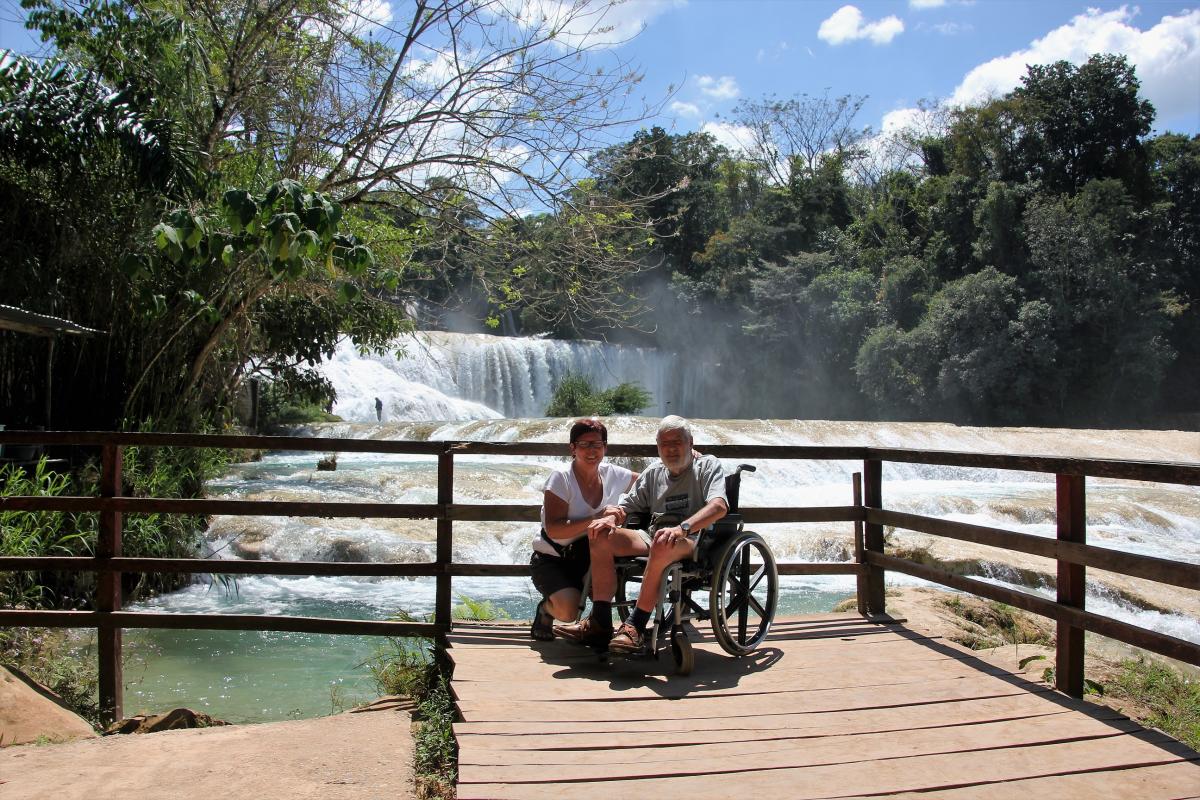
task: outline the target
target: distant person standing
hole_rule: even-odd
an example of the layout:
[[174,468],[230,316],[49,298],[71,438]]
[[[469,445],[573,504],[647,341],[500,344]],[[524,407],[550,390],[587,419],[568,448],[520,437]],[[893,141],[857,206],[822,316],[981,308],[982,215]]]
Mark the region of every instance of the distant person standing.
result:
[[375,409],[378,421],[382,421],[382,416],[383,404],[380,398],[375,397]]

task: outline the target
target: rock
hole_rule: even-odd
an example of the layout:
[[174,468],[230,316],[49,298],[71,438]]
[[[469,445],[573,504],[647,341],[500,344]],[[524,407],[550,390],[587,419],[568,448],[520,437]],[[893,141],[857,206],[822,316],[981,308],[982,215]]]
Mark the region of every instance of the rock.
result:
[[95,737],[96,733],[88,722],[67,708],[59,696],[16,669],[0,666],[0,746],[38,742],[64,742]]
[[170,730],[224,726],[229,723],[215,719],[204,713],[185,708],[177,708],[165,713],[152,715],[142,714],[120,720],[114,723],[104,731],[104,735],[123,734],[142,734]]

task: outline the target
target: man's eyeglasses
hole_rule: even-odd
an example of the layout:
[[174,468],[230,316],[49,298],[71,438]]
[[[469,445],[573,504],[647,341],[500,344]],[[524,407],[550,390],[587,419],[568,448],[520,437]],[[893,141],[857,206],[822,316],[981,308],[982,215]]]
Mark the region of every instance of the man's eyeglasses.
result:
[[579,448],[592,450],[593,449],[602,449],[606,447],[606,443],[601,441],[580,441],[575,443],[575,446]]

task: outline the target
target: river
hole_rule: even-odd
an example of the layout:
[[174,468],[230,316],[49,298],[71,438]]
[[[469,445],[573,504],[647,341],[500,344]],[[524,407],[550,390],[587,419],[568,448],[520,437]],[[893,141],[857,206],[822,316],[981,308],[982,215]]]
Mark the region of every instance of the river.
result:
[[[1200,462],[1200,434],[1174,431],[1088,431],[1024,428],[971,428],[942,424],[703,419],[703,405],[673,394],[672,360],[652,351],[545,340],[433,334],[408,347],[407,357],[362,357],[345,346],[324,369],[340,393],[335,412],[348,421],[308,428],[309,435],[380,439],[563,442],[568,423],[534,416],[548,402],[551,384],[569,369],[586,372],[601,386],[637,379],[656,393],[654,416],[609,419],[610,442],[652,443],[658,414],[671,409],[695,417],[696,444],[859,445]],[[373,637],[339,637],[302,634],[187,631],[130,631],[126,670],[126,712],[186,705],[237,723],[319,715],[375,696],[366,666],[383,641]],[[297,615],[379,620],[403,612],[420,616],[434,610],[434,579],[243,577],[234,582],[199,580],[185,589],[138,604],[137,610]],[[316,471],[317,453],[268,453],[260,462],[237,465],[208,487],[212,496],[255,499],[434,503],[436,499],[436,461],[425,457],[340,453],[336,472]],[[433,521],[216,517],[211,522],[207,546],[216,557],[287,560],[432,561],[436,535]],[[884,470],[884,503],[889,508],[1054,537],[1053,476],[887,463]],[[1092,479],[1088,485],[1089,542],[1102,546],[1200,564],[1200,489]],[[1130,579],[1090,572],[1088,606],[1093,610],[1200,643],[1200,602],[1195,591],[1163,591]],[[763,461],[743,483],[743,505],[845,505],[851,502],[850,476],[861,463],[828,461]],[[456,457],[456,503],[537,503],[546,473],[562,458]],[[929,547],[937,556],[970,561],[977,577],[1050,595],[1051,588],[1030,575],[1053,573],[1051,562],[900,534],[901,543]],[[850,523],[757,525],[781,561],[845,561],[853,549]],[[457,523],[454,559],[474,563],[525,563],[536,527],[526,523]],[[537,598],[525,578],[457,578],[453,591],[515,618],[529,618]],[[823,611],[855,592],[852,576],[800,576],[782,579],[781,614]],[[384,402],[383,420],[376,420],[374,398]],[[888,580],[908,584],[920,582],[897,574]]]

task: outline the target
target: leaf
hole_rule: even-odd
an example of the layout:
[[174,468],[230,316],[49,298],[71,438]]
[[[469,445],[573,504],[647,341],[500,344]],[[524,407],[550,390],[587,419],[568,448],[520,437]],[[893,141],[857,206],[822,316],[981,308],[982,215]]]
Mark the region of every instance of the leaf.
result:
[[1040,660],[1044,660],[1047,658],[1043,655],[1035,654],[1022,659],[1018,663],[1018,668],[1023,671],[1029,663]]
[[340,284],[338,289],[339,297],[343,302],[348,303],[357,298],[361,293],[360,289],[354,284],[348,282],[344,282]]
[[174,245],[177,248],[182,249],[182,241],[179,231],[175,228],[165,223],[159,223],[152,231],[156,244],[160,250],[167,250],[170,245]]

